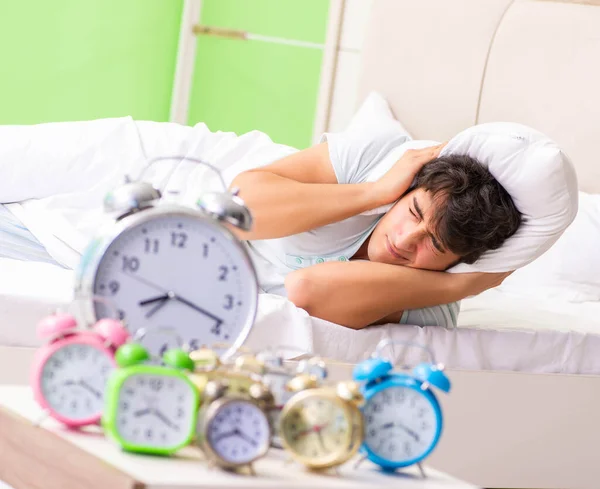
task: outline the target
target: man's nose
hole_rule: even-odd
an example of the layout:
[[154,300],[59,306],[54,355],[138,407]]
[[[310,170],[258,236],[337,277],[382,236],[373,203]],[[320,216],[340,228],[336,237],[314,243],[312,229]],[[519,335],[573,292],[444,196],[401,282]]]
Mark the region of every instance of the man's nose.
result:
[[419,233],[416,229],[414,230],[408,231],[399,236],[394,244],[394,245],[399,251],[413,252],[415,251],[419,238]]

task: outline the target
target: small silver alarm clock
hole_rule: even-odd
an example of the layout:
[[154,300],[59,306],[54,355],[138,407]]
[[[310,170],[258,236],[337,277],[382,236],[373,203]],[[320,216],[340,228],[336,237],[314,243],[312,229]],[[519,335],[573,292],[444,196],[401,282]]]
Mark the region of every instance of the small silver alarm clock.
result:
[[[227,357],[239,348],[251,331],[257,310],[258,290],[256,273],[245,247],[224,223],[246,231],[251,228],[252,218],[250,212],[236,191],[228,192],[218,169],[200,160],[188,157],[161,157],[150,161],[148,167],[156,161],[168,159],[184,159],[205,165],[217,172],[224,188],[224,192],[204,194],[197,202],[197,208],[164,202],[161,192],[150,184],[142,181],[127,182],[105,196],[104,208],[115,220],[94,238],[83,255],[76,276],[75,295],[83,310],[83,316],[90,322],[114,316],[105,304],[87,299],[96,296],[107,297],[132,336],[141,328],[156,332],[162,330],[174,332],[192,349],[219,342],[231,345],[222,355]],[[163,339],[160,334],[153,334],[151,344],[144,345],[155,355],[160,355],[169,348],[180,346],[171,344],[172,333]]]

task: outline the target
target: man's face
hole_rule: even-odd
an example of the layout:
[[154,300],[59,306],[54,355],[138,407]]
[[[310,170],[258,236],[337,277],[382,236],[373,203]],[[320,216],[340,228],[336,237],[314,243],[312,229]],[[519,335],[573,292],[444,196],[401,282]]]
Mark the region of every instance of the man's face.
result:
[[431,193],[422,189],[416,189],[402,197],[380,221],[373,232],[368,245],[368,256],[370,261],[407,266],[414,268],[434,270],[445,270],[461,258],[457,255],[442,248],[439,238],[433,234],[433,229],[431,225],[431,218],[439,204],[432,201]]

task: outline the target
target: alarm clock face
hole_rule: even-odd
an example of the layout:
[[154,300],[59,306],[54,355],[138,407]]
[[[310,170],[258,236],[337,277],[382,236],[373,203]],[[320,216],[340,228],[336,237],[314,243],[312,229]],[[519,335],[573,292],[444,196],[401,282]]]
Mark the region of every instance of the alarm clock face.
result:
[[145,373],[129,375],[123,382],[120,387],[115,415],[117,429],[119,436],[131,446],[159,449],[167,449],[171,447],[177,447],[185,443],[194,429],[196,404],[193,387],[183,379],[178,377]]
[[245,465],[250,463],[267,452],[271,433],[266,415],[257,405],[252,402],[240,399],[229,399],[222,403],[216,404],[217,408],[212,412],[206,426],[206,440],[212,451],[222,463],[233,466]]
[[296,395],[297,402],[292,399],[282,413],[281,420],[280,433],[286,446],[305,463],[314,466],[326,465],[338,459],[344,458],[350,448],[353,428],[351,417],[341,402],[332,397],[320,396],[306,390]]
[[96,267],[88,266],[82,270],[96,270],[91,281],[92,294],[107,298],[105,302],[95,300],[92,305],[95,318],[114,317],[116,309],[132,335],[141,327],[154,333],[143,339],[144,344],[154,355],[159,355],[169,347],[177,346],[177,337],[195,349],[204,344],[225,343],[233,346],[225,354],[232,352],[243,342],[253,323],[256,312],[257,292],[256,274],[244,246],[226,229],[195,211],[181,208],[157,207],[119,220],[119,232],[107,239],[108,246],[103,251],[95,251],[100,257]]
[[420,391],[415,389],[401,386],[393,386],[378,391],[368,399],[363,409],[365,426],[365,444],[374,455],[392,463],[399,463],[404,461],[419,460],[428,453],[436,441],[439,430],[439,419],[432,403],[427,396]]
[[74,422],[86,420],[101,415],[103,408],[104,390],[107,379],[114,366],[112,359],[107,352],[88,344],[80,343],[70,343],[58,349],[47,358],[41,370],[40,385],[41,394],[51,410],[64,418]]

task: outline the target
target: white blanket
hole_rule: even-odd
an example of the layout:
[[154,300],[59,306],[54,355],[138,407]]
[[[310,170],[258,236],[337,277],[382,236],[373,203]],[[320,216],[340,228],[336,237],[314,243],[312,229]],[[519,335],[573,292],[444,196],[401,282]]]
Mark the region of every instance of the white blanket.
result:
[[[205,160],[220,169],[227,185],[243,170],[264,165],[297,151],[293,148],[273,143],[266,134],[254,131],[238,137],[234,133],[212,132],[202,123],[192,127],[174,124],[136,121],[128,117],[92,121],[44,124],[33,126],[0,126],[0,202],[4,202],[46,248],[53,258],[68,268],[76,268],[82,253],[97,229],[111,219],[102,212],[103,199],[107,192],[124,181],[125,174],[137,179],[152,157],[171,155],[191,156]],[[256,347],[267,345],[293,345],[308,352],[314,348],[312,337],[313,322],[308,314],[283,297],[263,294],[260,298],[257,322],[247,344]],[[192,206],[203,191],[221,189],[218,176],[205,166],[179,160],[156,163],[147,168],[143,179],[163,189],[167,198]],[[16,298],[29,297],[43,299],[45,314],[49,311],[47,302],[64,305],[72,300],[73,272],[48,265],[43,271],[45,288],[31,289],[29,275],[17,272],[25,263],[5,260],[6,264],[16,269],[8,274],[15,279],[5,280],[6,294]],[[33,272],[41,264],[31,264]],[[175,196],[169,197],[171,191],[180,192]],[[168,186],[162,188],[168,175]]]
[[[125,174],[136,180],[152,157],[172,155],[191,156],[205,160],[221,169],[227,185],[243,169],[265,165],[297,150],[290,147],[273,143],[266,134],[254,131],[239,137],[233,133],[211,132],[204,123],[192,127],[175,124],[137,121],[128,117],[90,121],[42,124],[33,126],[0,126],[0,202],[9,203],[9,209],[18,216],[58,262],[70,268],[76,267],[82,252],[94,233],[109,218],[102,213],[103,198],[107,192],[124,181]],[[185,204],[193,204],[203,191],[220,189],[218,178],[209,168],[180,160],[161,162],[153,165],[144,173],[144,179],[161,188],[170,171],[174,170],[165,189],[167,196],[172,190],[180,193],[169,198]]]

